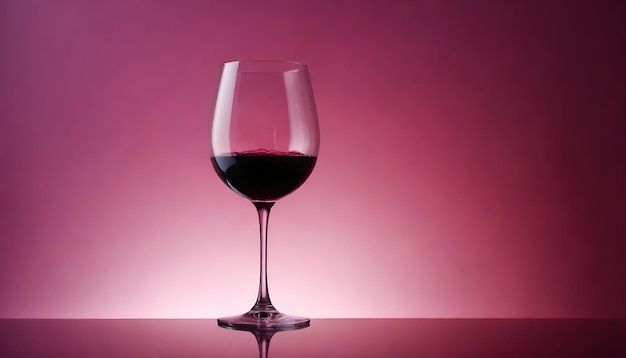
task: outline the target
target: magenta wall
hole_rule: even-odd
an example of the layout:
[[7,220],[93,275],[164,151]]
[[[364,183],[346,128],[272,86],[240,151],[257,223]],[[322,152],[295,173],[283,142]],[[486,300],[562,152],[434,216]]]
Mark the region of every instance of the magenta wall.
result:
[[270,224],[270,289],[275,303],[282,311],[313,317],[626,317],[626,189],[626,124],[626,7],[619,1],[172,1],[8,1],[0,4],[0,317],[213,317],[240,312],[250,307],[256,294],[258,245],[256,216],[253,206],[227,189],[212,170],[208,155],[209,120],[221,62],[234,59],[272,58],[302,61],[310,67],[322,127],[322,145],[317,168],[305,186],[276,205]]

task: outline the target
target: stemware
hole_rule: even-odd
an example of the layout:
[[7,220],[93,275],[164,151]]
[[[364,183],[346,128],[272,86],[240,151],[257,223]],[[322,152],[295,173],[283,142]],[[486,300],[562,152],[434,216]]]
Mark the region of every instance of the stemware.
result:
[[257,209],[260,231],[260,268],[258,296],[254,305],[247,313],[218,319],[218,324],[225,327],[241,329],[294,329],[309,325],[309,318],[287,315],[278,311],[270,300],[267,278],[267,227],[270,210],[276,201],[291,193],[303,184],[314,168],[319,150],[319,130],[316,107],[307,66],[296,62],[267,60],[230,61],[222,65],[222,72],[215,105],[211,134],[211,161],[219,177],[230,189],[252,202]]

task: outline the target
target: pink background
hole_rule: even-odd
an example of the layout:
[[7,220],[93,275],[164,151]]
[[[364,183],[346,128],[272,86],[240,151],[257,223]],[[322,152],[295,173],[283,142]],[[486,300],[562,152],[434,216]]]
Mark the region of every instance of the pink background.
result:
[[304,187],[275,206],[270,223],[270,291],[275,304],[284,312],[317,317],[626,317],[626,189],[626,124],[626,3],[618,1],[191,1],[6,1],[0,1],[0,317],[213,317],[244,312],[256,297],[258,248],[256,215],[252,205],[223,186],[210,165],[208,147],[209,123],[221,62],[234,59],[267,58],[296,60],[309,64],[320,117],[322,144],[317,167]]

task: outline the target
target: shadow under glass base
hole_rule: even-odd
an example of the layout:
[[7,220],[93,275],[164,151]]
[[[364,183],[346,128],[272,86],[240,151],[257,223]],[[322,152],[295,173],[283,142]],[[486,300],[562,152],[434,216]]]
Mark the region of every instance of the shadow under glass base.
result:
[[259,330],[290,330],[307,327],[310,325],[310,319],[302,317],[287,315],[274,310],[254,310],[254,309],[244,314],[228,317],[218,318],[218,326],[240,330],[248,330],[252,329]]

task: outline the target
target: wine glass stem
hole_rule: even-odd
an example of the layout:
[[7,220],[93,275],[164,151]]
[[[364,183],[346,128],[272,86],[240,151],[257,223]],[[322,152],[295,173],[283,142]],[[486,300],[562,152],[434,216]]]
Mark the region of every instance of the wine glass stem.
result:
[[259,352],[259,358],[267,358],[268,356],[269,347],[271,335],[268,337],[261,337],[257,336],[257,340]]
[[267,278],[267,236],[269,215],[271,207],[276,203],[272,202],[253,202],[258,212],[260,231],[260,267],[259,290],[257,299],[253,310],[267,311],[269,310],[273,311],[274,309],[269,296]]

